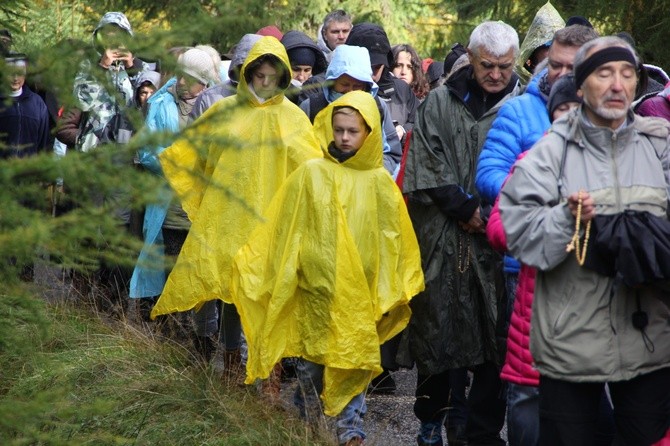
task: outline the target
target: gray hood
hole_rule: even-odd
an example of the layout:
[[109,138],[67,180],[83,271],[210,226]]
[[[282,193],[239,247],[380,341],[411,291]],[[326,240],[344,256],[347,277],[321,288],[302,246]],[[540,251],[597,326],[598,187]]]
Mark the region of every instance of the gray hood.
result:
[[95,39],[95,36],[100,29],[105,26],[111,24],[115,25],[126,31],[129,35],[133,36],[133,32],[130,24],[127,18],[123,13],[119,12],[107,12],[101,19],[96,27],[93,32],[93,36]]
[[332,58],[334,50],[331,50],[328,46],[323,36],[323,25],[318,27],[317,36],[317,44],[318,48],[322,51],[328,62],[330,62]]
[[123,13],[119,12],[107,12],[101,19],[92,34],[92,38],[93,48],[94,46],[100,55],[104,50],[97,41],[96,37],[99,30],[104,27],[108,25],[114,25],[120,28],[126,32],[129,36],[133,37],[133,32],[129,22],[127,18]]
[[135,90],[137,91],[143,83],[147,81],[151,83],[157,91],[161,85],[161,74],[155,71],[148,70],[139,73],[135,81]]
[[245,34],[240,40],[236,46],[234,51],[228,72],[229,78],[236,83],[239,81],[236,71],[239,70],[247,57],[251,49],[254,45],[262,36],[255,34]]

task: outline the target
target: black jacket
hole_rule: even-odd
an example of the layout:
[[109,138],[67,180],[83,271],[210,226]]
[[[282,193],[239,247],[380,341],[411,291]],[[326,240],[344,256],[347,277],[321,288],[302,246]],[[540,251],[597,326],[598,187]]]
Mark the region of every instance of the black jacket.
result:
[[6,147],[0,151],[0,158],[8,158],[12,156],[23,157],[34,154],[48,146],[49,126],[49,115],[44,101],[25,84],[22,93],[18,98],[0,97],[0,140]]

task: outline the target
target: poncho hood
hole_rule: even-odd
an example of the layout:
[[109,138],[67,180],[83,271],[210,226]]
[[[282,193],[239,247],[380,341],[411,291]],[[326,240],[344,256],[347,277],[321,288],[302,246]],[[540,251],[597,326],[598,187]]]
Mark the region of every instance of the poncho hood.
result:
[[537,12],[531,24],[521,45],[520,51],[516,63],[516,71],[525,83],[531,76],[525,68],[525,62],[537,48],[551,42],[556,31],[565,27],[565,22],[558,12],[550,2],[546,2]]
[[332,115],[334,108],[346,106],[356,109],[361,115],[371,130],[362,146],[355,155],[342,163],[345,167],[361,170],[365,170],[383,167],[382,139],[380,115],[375,100],[369,93],[361,91],[353,91],[346,94],[329,105],[316,116],[314,124],[315,131],[325,158],[338,162],[328,151],[329,144],[333,141]]
[[153,87],[156,91],[161,85],[161,76],[159,72],[149,70],[139,73],[135,81],[135,91],[137,92],[144,82],[148,82],[152,84]]
[[108,25],[113,25],[118,27],[127,33],[131,37],[133,36],[133,32],[130,23],[125,14],[118,12],[107,12],[101,19],[92,33],[92,40],[94,48],[101,54],[103,50],[97,41],[97,34],[100,29]]
[[130,23],[124,13],[118,12],[107,12],[101,19],[96,27],[93,32],[94,37],[100,29],[107,25],[115,25],[127,32],[131,36],[133,36],[133,32]]
[[262,36],[255,34],[245,34],[235,47],[228,72],[228,76],[236,85],[239,81],[237,72],[236,71],[244,62],[248,56],[250,51],[254,45]]
[[[289,87],[291,78],[291,69],[289,59],[284,46],[274,37],[266,36],[260,38],[252,47],[241,69],[239,83],[237,89],[237,93],[239,98],[250,101],[254,106],[263,106],[280,103],[284,100],[284,91]],[[245,78],[246,71],[250,64],[257,59],[266,54],[271,54],[279,58],[287,74],[286,76],[280,75],[280,79],[285,80],[284,84],[278,86],[281,92],[261,104],[253,93]]]

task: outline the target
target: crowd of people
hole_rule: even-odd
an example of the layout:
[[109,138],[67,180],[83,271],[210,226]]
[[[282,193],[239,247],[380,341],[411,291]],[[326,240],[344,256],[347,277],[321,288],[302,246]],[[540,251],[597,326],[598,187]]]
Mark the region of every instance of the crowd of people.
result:
[[[505,445],[501,432],[506,422],[509,445],[660,445],[670,441],[670,266],[667,261],[670,178],[670,80],[661,68],[642,63],[629,33],[601,37],[588,20],[577,15],[565,21],[549,2],[539,10],[522,43],[514,27],[497,20],[477,24],[465,45],[454,43],[442,60],[422,59],[409,43],[392,44],[381,25],[356,22],[342,9],[326,15],[315,40],[301,30],[282,31],[272,24],[245,36],[224,56],[209,44],[169,48],[174,65],[143,60],[132,52],[133,29],[123,12],[107,12],[92,33],[94,57],[82,61],[72,84],[73,106],[54,111],[28,85],[29,57],[12,49],[10,32],[0,32],[6,82],[0,106],[1,158],[26,157],[51,148],[59,155],[118,149],[114,167],[156,177],[160,186],[140,214],[132,208],[128,188],[109,189],[92,201],[117,218],[119,230],[140,237],[143,245],[133,265],[102,263],[93,278],[125,305],[130,301],[147,327],[175,313],[187,316],[195,354],[205,362],[221,351],[226,374],[258,386],[271,401],[279,397],[281,375],[296,375],[294,403],[308,424],[325,414],[336,418],[338,444],[352,446],[365,444],[366,392],[394,393],[394,372],[402,368],[417,368],[415,411],[418,445],[453,445]],[[128,159],[122,148],[134,138],[150,141],[153,134],[163,143],[143,146]],[[142,116],[142,126],[133,125],[132,114]]]

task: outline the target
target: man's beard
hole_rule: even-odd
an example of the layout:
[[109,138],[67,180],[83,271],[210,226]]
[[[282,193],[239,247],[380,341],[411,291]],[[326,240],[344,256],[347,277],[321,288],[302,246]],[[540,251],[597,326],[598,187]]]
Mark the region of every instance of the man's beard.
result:
[[[627,115],[630,105],[627,100],[627,99],[616,96],[608,96],[603,99],[602,103],[594,107],[586,97],[584,97],[584,103],[591,109],[593,113],[604,119],[609,120],[616,120],[624,118]],[[618,108],[609,108],[604,105],[604,103],[612,99],[621,99],[628,105],[625,107],[620,109]]]

